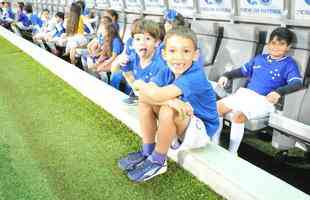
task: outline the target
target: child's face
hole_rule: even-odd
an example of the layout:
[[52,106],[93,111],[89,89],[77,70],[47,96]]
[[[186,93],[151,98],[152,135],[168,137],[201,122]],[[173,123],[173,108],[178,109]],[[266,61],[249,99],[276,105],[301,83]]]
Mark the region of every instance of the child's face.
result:
[[49,16],[49,12],[45,11],[41,13],[43,14],[42,15],[41,18],[45,20],[48,20]]
[[163,56],[166,61],[168,65],[168,66],[176,76],[180,76],[182,74],[188,69],[191,67],[193,61],[197,59],[199,55],[198,51],[195,48],[195,46],[192,40],[188,38],[180,37],[182,36],[180,36],[175,35],[168,38],[165,45],[165,49],[163,51]]
[[6,2],[3,4],[3,8],[7,8],[7,10],[10,6],[8,5],[10,4]]
[[115,21],[115,17],[114,17],[108,12],[104,12],[104,13],[103,17],[104,16],[111,18],[114,23]]
[[267,46],[268,48],[268,52],[271,56],[272,58],[277,59],[281,58],[289,51],[290,47],[287,43],[287,42],[283,40],[279,40],[277,39],[279,38],[275,37],[270,41],[269,41]]
[[98,29],[98,32],[103,33],[101,34],[106,35],[107,31],[106,32],[105,24],[103,23],[101,23]]
[[148,33],[137,33],[139,34],[134,34],[133,39],[133,47],[141,59],[146,59],[153,55],[154,52],[159,42],[153,37]]
[[62,18],[61,18],[57,16],[55,16],[55,19],[56,23],[59,23],[63,21]]

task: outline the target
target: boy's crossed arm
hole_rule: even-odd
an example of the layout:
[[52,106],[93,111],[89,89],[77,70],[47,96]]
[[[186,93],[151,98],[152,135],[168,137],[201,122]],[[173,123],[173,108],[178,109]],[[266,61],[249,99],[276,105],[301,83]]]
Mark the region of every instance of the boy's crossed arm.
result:
[[158,105],[163,106],[164,105],[168,106],[176,110],[180,116],[184,119],[186,115],[187,116],[192,116],[193,114],[193,109],[191,105],[187,102],[182,101],[178,98],[182,93],[182,92],[177,86],[173,85],[173,84],[162,87],[157,86],[154,82],[146,83],[145,82],[141,80],[137,80],[133,82],[133,89],[139,92],[139,101],[149,103],[147,104]]

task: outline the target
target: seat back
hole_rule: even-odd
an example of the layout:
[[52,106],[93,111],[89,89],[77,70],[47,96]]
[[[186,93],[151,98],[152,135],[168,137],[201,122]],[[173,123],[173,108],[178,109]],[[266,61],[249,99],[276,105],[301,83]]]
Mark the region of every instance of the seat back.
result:
[[191,29],[197,34],[199,50],[200,50],[200,54],[204,59],[204,64],[207,65],[211,63],[214,56],[218,34],[219,24],[217,23],[204,20],[196,20],[191,23]]
[[118,19],[119,29],[119,35],[122,39],[123,37],[125,32],[126,24],[126,16],[124,12],[118,12],[118,17],[119,15]]
[[303,98],[303,100],[300,106],[299,111],[298,121],[303,123],[307,125],[310,125],[310,102],[309,104],[310,100],[310,89],[308,88]]
[[232,25],[227,23],[224,27],[224,36],[222,40],[221,45],[212,68],[209,72],[208,76],[209,80],[217,81],[222,74],[227,71],[237,68],[241,67],[244,63],[249,61],[255,54],[258,35],[258,31],[254,26],[250,26],[235,24]]
[[138,14],[127,14],[126,16],[126,20],[125,31],[122,38],[122,39],[125,43],[131,35],[131,26],[134,20],[139,18],[142,16]]

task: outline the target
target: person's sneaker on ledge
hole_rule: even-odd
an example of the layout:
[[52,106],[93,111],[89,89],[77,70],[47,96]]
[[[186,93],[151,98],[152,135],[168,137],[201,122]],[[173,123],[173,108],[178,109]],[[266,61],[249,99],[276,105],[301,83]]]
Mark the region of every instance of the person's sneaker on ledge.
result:
[[119,159],[118,166],[119,168],[124,171],[129,171],[135,169],[136,166],[144,161],[147,157],[148,156],[144,155],[142,151],[138,151],[138,152],[129,153],[128,155],[120,160]]
[[136,96],[132,91],[129,95],[129,97],[123,100],[123,104],[124,103],[127,105],[137,105],[138,103],[138,96]]
[[167,170],[167,163],[165,160],[163,164],[158,163],[160,162],[153,161],[149,158],[147,158],[138,165],[133,170],[129,171],[127,175],[130,180],[134,182],[143,182],[148,180],[158,175],[165,173]]

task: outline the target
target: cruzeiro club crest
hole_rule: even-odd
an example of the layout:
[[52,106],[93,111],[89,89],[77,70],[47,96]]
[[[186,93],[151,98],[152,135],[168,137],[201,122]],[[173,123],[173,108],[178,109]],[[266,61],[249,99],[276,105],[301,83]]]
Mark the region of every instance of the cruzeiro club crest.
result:
[[205,3],[209,5],[212,4],[220,4],[224,1],[222,0],[205,0]]
[[270,5],[272,1],[273,0],[260,0],[261,4],[266,5]]
[[247,2],[251,5],[257,5],[259,3],[265,5],[270,5],[272,1],[273,0],[247,0]]

